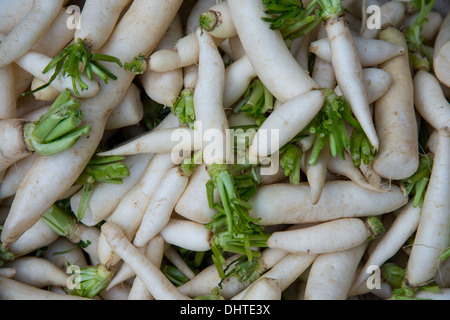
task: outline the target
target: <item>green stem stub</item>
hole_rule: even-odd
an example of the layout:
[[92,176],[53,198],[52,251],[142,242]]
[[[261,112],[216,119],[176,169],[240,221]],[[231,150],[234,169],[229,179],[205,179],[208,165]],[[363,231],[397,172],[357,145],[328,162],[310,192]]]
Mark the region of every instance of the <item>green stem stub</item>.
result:
[[95,266],[88,266],[79,270],[74,278],[78,282],[74,286],[75,288],[70,291],[71,295],[84,297],[88,298],[92,298],[98,295],[109,284],[112,279],[114,272],[109,270],[103,265],[99,265]]
[[413,203],[413,207],[422,207],[431,173],[433,164],[433,155],[431,153],[424,155],[420,156],[419,161],[419,165],[417,171],[410,177],[400,181],[405,190],[406,196],[414,196]]
[[[208,173],[211,178],[206,185],[207,189],[207,196],[210,207],[218,211],[206,228],[210,229],[213,233],[211,244],[213,254],[212,258],[222,279],[226,277],[225,271],[222,266],[225,262],[224,252],[240,254],[246,257],[248,261],[253,261],[253,259],[259,257],[260,253],[256,248],[266,247],[266,241],[270,235],[264,233],[263,228],[257,224],[257,220],[250,217],[248,211],[251,207],[245,200],[241,198],[233,176],[229,167],[224,164],[212,164],[207,169]],[[215,188],[219,191],[220,203],[215,203],[214,198],[214,192]]]
[[126,62],[124,65],[124,69],[132,72],[135,74],[143,74],[147,69],[147,59],[145,55],[141,54],[137,55],[139,56],[134,57],[132,61],[130,62]]
[[289,177],[290,183],[294,185],[300,183],[301,173],[301,160],[303,153],[300,147],[299,147],[293,143],[288,143],[280,149],[280,164],[284,171],[286,176]]
[[74,231],[77,227],[77,222],[78,224],[76,217],[72,213],[68,211],[56,204],[53,204],[43,215],[42,219],[46,225],[59,235],[63,237],[71,237]]
[[121,184],[124,178],[128,177],[130,174],[129,168],[120,161],[126,159],[121,156],[109,156],[103,157],[94,155],[89,162],[79,177],[76,181],[77,183],[82,185],[82,191],[77,216],[79,220],[83,219],[88,203],[95,187],[96,182],[117,184]]
[[74,145],[80,137],[87,135],[90,131],[90,125],[81,126],[81,122],[83,115],[80,109],[80,102],[76,99],[71,97],[70,91],[66,88],[57,98],[47,112],[36,121],[27,123],[24,127],[24,139],[29,150],[43,156],[50,156],[67,149]]
[[96,75],[102,79],[107,84],[109,79],[116,80],[117,78],[114,74],[101,64],[101,62],[110,62],[115,63],[122,67],[121,61],[117,58],[109,55],[98,53],[91,53],[81,38],[70,44],[54,57],[48,65],[44,68],[43,72],[44,74],[55,68],[54,72],[49,81],[45,84],[31,91],[23,94],[34,93],[48,87],[56,78],[60,73],[65,77],[71,77],[72,81],[73,92],[77,95],[79,95],[79,89],[82,91],[88,89],[88,85],[81,79],[81,74],[85,74],[89,80],[93,80],[93,76]]
[[[1,241],[0,244],[0,267],[3,265],[4,261],[11,261],[15,259],[16,257],[14,254],[6,249],[1,248]],[[1,224],[0,227],[0,237],[3,229],[3,227]]]
[[178,117],[180,123],[187,124],[190,128],[194,128],[195,116],[194,100],[193,98],[194,90],[187,88],[182,90],[180,95],[171,108],[171,112]]

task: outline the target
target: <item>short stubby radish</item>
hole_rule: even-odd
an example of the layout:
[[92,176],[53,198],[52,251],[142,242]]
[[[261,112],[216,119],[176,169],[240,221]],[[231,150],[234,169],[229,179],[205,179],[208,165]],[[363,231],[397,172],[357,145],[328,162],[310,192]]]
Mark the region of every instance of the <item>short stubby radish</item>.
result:
[[[409,64],[409,59],[407,54],[395,57],[380,65],[381,69],[386,71],[392,75],[393,81],[388,91],[379,99],[375,102],[374,115],[377,133],[380,138],[380,146],[379,151],[374,159],[373,166],[374,170],[381,176],[387,179],[403,179],[412,175],[417,169],[419,163],[417,136],[418,132],[414,109],[414,101],[413,82],[411,76]],[[401,45],[407,50],[407,46],[405,38],[401,32],[394,28],[387,28],[380,33],[380,39]]]
[[369,217],[364,221],[358,218],[343,218],[321,223],[315,226],[307,227],[291,230],[274,232],[267,241],[268,248],[275,248],[291,252],[311,254],[317,254],[335,252],[349,249],[360,245],[372,237],[375,237],[384,230],[380,220],[373,217]]
[[[261,186],[255,196],[249,200],[251,206],[250,215],[254,218],[259,218],[259,224],[266,225],[289,223],[302,223],[328,221],[339,218],[348,217],[364,217],[381,215],[393,211],[406,204],[408,200],[407,196],[403,194],[401,188],[393,185],[385,192],[379,192],[365,189],[350,181],[326,181],[323,187],[320,199],[315,205],[311,205],[310,194],[310,189],[308,183],[302,182],[296,185],[292,185],[288,183],[279,183],[265,186]],[[271,199],[270,203],[266,199]]]

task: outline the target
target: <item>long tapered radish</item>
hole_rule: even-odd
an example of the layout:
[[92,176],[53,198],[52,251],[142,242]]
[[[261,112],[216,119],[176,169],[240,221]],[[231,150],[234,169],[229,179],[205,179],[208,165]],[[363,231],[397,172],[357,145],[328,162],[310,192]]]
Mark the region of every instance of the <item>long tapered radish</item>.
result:
[[19,58],[32,48],[57,16],[63,4],[63,0],[55,0],[49,1],[35,0],[32,8],[22,20],[19,24],[14,27],[0,45],[0,68],[2,68]]
[[[325,60],[316,55],[311,76],[322,88],[327,88],[331,89],[335,88],[337,84],[335,76],[333,67],[330,61]],[[323,24],[321,24],[317,33],[317,39],[326,38],[326,31]],[[309,52],[309,47],[308,50]]]
[[344,15],[336,14],[332,15],[325,21],[325,27],[330,48],[331,56],[331,62],[334,69],[337,82],[339,85],[343,96],[350,105],[353,112],[375,150],[379,148],[379,140],[373,122],[369,106],[367,91],[365,87],[360,56],[354,39],[350,32]]
[[14,279],[23,283],[39,288],[50,286],[58,286],[65,287],[69,276],[67,273],[46,259],[32,256],[27,256],[25,257],[21,257],[12,261],[7,263],[6,267],[14,268],[16,272]]
[[144,283],[153,296],[158,300],[188,299],[188,297],[182,294],[165,276],[153,263],[134,246],[130,243],[118,225],[113,222],[107,221],[102,227],[102,231],[108,243],[111,247],[126,263],[132,267],[136,274]]
[[448,52],[448,49],[450,45],[450,38],[449,34],[450,26],[450,13],[447,13],[444,20],[441,25],[439,32],[436,38],[434,46],[433,63],[436,76],[439,80],[442,83],[448,87],[450,87],[450,79],[449,75],[450,65],[450,56]]
[[[16,217],[20,220],[25,219],[28,223],[20,223],[20,227],[12,229],[5,227],[2,233],[3,246],[8,246],[12,243],[28,228],[44,214],[45,210],[49,208],[62,193],[75,182],[95,151],[102,137],[106,120],[109,114],[117,105],[121,101],[133,79],[135,75],[113,64],[110,69],[117,76],[118,80],[107,84],[101,83],[101,92],[92,98],[84,100],[83,109],[84,119],[91,127],[89,139],[84,139],[73,149],[59,154],[54,158],[45,157],[37,159],[29,171],[17,193],[9,216],[22,215],[18,212],[26,212],[28,217]],[[140,53],[148,54],[154,49],[181,5],[181,0],[171,1],[134,1],[115,29],[108,41],[102,49],[102,53],[117,57],[121,60],[130,61]],[[153,14],[159,12],[156,19],[144,19],[149,14]],[[30,192],[34,195],[30,199]]]
[[229,108],[242,97],[251,82],[257,75],[254,69],[249,60],[247,55],[245,55],[236,60],[227,67],[225,71],[225,79],[223,99],[224,107]]
[[430,73],[420,69],[415,75],[413,80],[414,90],[414,104],[415,108],[419,113],[431,126],[442,134],[446,135],[450,135],[450,105],[443,93],[442,88],[438,80]]
[[346,250],[360,245],[370,237],[376,236],[378,226],[377,222],[375,226],[359,218],[342,218],[331,221],[324,222],[314,226],[291,230],[274,232],[267,241],[267,245],[271,248],[276,248],[292,252],[297,252],[311,254],[316,254],[333,252],[337,251]]
[[[418,162],[417,125],[414,110],[414,102],[413,83],[410,72],[408,55],[404,54],[393,58],[386,62],[380,65],[380,68],[390,73],[393,77],[393,81],[388,91],[379,99],[375,102],[374,111],[374,116],[377,133],[380,138],[380,146],[379,151],[374,159],[373,166],[374,170],[381,176],[388,179],[401,179],[409,177],[417,170]],[[407,46],[405,38],[401,32],[394,28],[387,28],[380,33],[380,39],[403,46],[407,51]]]
[[161,230],[160,234],[167,243],[191,250],[198,251],[206,251],[211,249],[210,239],[212,235],[211,231],[205,228],[204,225],[193,221],[183,219],[171,218],[164,228]]
[[[250,147],[249,152],[250,157],[266,157],[272,154],[287,143],[306,127],[317,114],[324,104],[325,98],[321,90],[312,90],[298,96],[278,106],[269,116],[259,128]],[[273,145],[269,144],[273,139],[271,130],[277,130],[278,141]]]
[[176,167],[169,170],[161,181],[158,188],[152,197],[144,215],[141,223],[133,241],[134,245],[138,247],[144,246],[164,228],[168,222],[175,206],[179,198],[186,187],[190,177],[186,175],[177,167]]
[[100,49],[105,44],[119,19],[123,9],[130,3],[130,0],[98,1],[93,1],[89,0],[84,3],[82,12],[81,10],[79,29],[77,27],[73,39],[82,39],[90,49],[94,51]]
[[34,287],[35,286],[28,285],[16,280],[8,279],[4,277],[0,277],[0,299],[5,300],[86,300],[86,298],[76,296],[59,294]]
[[225,68],[223,64],[222,58],[211,36],[206,33],[202,33],[199,28],[196,33],[199,49],[199,59],[198,78],[193,96],[195,109],[196,122],[194,131],[198,133],[201,138],[202,145],[203,158],[207,166],[214,163],[226,163],[229,156],[229,152],[228,147],[230,146],[229,137],[227,130],[229,128],[227,119],[223,105],[223,99],[225,72]]
[[447,171],[450,152],[450,137],[439,134],[430,178],[422,207],[419,223],[407,266],[405,282],[412,286],[417,286],[423,284],[435,276],[439,269],[440,258],[438,257],[449,247],[450,236],[449,232],[450,218],[449,190],[449,183],[448,185],[449,174]]
[[349,292],[355,272],[360,261],[367,246],[367,242],[363,242],[362,244],[346,250],[333,252],[329,253],[319,254],[313,263],[309,272],[304,295],[304,300],[347,300]]
[[283,39],[280,32],[270,29],[269,24],[262,20],[261,17],[267,16],[264,12],[265,8],[262,1],[251,1],[233,0],[228,2],[229,7],[232,18],[240,39],[250,61],[258,76],[264,84],[275,97],[283,103],[305,92],[318,88],[318,86],[304,69],[299,65],[290,52]]
[[[301,223],[327,221],[339,218],[348,217],[361,217],[373,215],[381,215],[393,211],[406,204],[408,200],[399,187],[392,185],[387,192],[382,193],[365,189],[350,181],[327,181],[324,185],[320,199],[316,205],[312,205],[310,199],[310,190],[308,184],[303,182],[297,185],[292,185],[285,183],[274,184],[260,187],[257,193],[249,202],[252,207],[250,211],[251,216],[255,218],[261,218],[259,224],[266,225],[285,223]],[[277,216],[272,213],[277,211]],[[270,202],[265,201],[270,198]]]
[[308,150],[304,155],[301,160],[301,170],[305,173],[308,183],[310,190],[311,203],[315,205],[319,201],[323,188],[327,175],[328,167],[328,163],[335,157],[330,157],[329,147],[327,143],[324,150],[320,153],[316,162],[313,166],[309,164],[310,155],[312,150]]
[[420,207],[414,207],[411,199],[409,203],[402,208],[392,225],[380,239],[377,243],[375,247],[371,252],[354,281],[350,293],[354,295],[365,293],[371,290],[365,281],[370,277],[373,266],[381,267],[382,264],[395,255],[417,228],[419,222],[421,209]]

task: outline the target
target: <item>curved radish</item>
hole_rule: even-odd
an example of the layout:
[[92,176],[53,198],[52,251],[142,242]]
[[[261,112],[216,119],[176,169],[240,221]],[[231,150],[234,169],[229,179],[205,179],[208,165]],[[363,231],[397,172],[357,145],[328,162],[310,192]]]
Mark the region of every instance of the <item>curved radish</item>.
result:
[[[308,184],[303,182],[297,185],[291,185],[287,183],[280,183],[260,187],[257,194],[249,200],[251,206],[250,215],[254,218],[260,218],[259,223],[263,225],[281,224],[286,223],[291,224],[326,221],[346,217],[361,217],[375,215],[379,215],[393,211],[406,204],[408,200],[399,187],[392,185],[388,191],[382,193],[365,189],[350,181],[326,181],[323,188],[320,199],[317,204],[312,205],[310,198],[310,189]],[[272,199],[267,203],[266,199]],[[272,214],[277,211],[276,215]]]
[[450,38],[449,32],[450,28],[450,13],[447,13],[442,23],[438,34],[435,40],[434,49],[433,60],[434,70],[439,81],[448,87],[450,87],[450,79],[449,75],[450,71],[450,54],[449,56]]
[[193,221],[175,218],[171,218],[165,227],[161,230],[160,234],[167,243],[183,248],[196,251],[207,251],[211,249],[210,239],[212,235],[210,231],[204,227],[204,225]]
[[[418,134],[414,110],[414,101],[413,84],[410,71],[408,55],[403,53],[403,55],[395,57],[379,66],[380,68],[390,73],[393,77],[393,81],[388,91],[379,99],[375,102],[374,111],[374,116],[377,132],[380,139],[380,146],[379,151],[374,159],[373,166],[374,170],[381,176],[387,179],[402,179],[411,176],[417,169],[419,161],[418,152],[417,134]],[[407,47],[405,37],[401,32],[394,28],[386,28],[380,34],[380,39],[403,46],[406,51]]]
[[227,1],[222,1],[212,6],[207,10],[200,14],[199,19],[199,27],[206,32],[207,32],[213,37],[226,39],[237,35],[237,32],[234,26],[232,18],[230,14]]
[[270,278],[262,278],[261,280],[256,282],[245,294],[240,300],[281,300],[281,290],[277,280]]

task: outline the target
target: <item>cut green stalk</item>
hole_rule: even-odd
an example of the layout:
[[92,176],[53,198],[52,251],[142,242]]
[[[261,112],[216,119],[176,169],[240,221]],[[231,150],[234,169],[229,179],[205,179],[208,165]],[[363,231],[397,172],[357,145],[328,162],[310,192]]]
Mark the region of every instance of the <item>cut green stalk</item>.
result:
[[42,219],[46,225],[59,235],[63,237],[67,237],[71,235],[77,227],[78,222],[75,216],[71,212],[66,210],[55,203],[44,213]]
[[293,143],[289,143],[281,148],[280,149],[280,164],[284,171],[286,176],[289,177],[290,183],[294,185],[300,183],[301,166],[300,166],[303,153],[300,147],[297,146]]
[[433,154],[427,154],[420,156],[419,161],[419,165],[417,171],[410,177],[401,181],[402,184],[405,189],[406,196],[414,195],[413,206],[416,207],[423,207],[422,206],[426,192],[426,188],[430,177],[433,164]]
[[83,115],[80,109],[80,102],[76,99],[71,97],[70,91],[66,88],[58,97],[44,115],[34,122],[28,122],[24,127],[24,138],[29,150],[43,156],[50,156],[60,152],[69,148],[76,143],[81,136],[87,135],[90,131],[90,125],[80,126]]
[[187,124],[190,128],[194,128],[195,116],[195,112],[193,95],[194,93],[192,89],[186,88],[182,90],[182,91],[179,97],[176,101],[171,108],[171,112],[179,118],[180,123]]
[[81,78],[81,74],[85,74],[89,80],[92,80],[94,75],[98,76],[107,84],[109,79],[115,80],[118,78],[99,62],[108,62],[115,63],[122,67],[121,61],[115,57],[98,53],[91,53],[88,48],[81,39],[76,39],[78,40],[70,44],[54,57],[48,65],[44,68],[43,73],[45,74],[55,67],[55,70],[49,81],[45,84],[25,94],[30,94],[41,90],[47,87],[55,80],[59,73],[66,77],[71,77],[72,81],[73,91],[76,95],[79,95],[78,86],[81,91],[88,89],[87,83],[86,85]]
[[177,268],[171,265],[165,265],[162,267],[162,271],[166,276],[175,286],[179,286],[189,281],[189,278]]
[[384,232],[385,230],[384,226],[382,222],[379,218],[374,216],[371,216],[366,219],[366,225],[367,225],[369,230],[370,230],[371,235],[369,236],[368,240],[372,240],[377,238],[380,234]]
[[96,182],[117,184],[121,184],[123,179],[129,176],[130,174],[129,168],[120,161],[124,160],[125,158],[121,156],[110,156],[102,157],[94,155],[76,181],[79,184],[83,185],[77,216],[79,220],[83,219],[89,200],[95,187]]
[[191,158],[186,159],[180,164],[180,168],[183,173],[187,176],[191,176],[196,166],[201,163],[202,155],[202,151],[198,151],[198,152],[194,154]]
[[124,69],[132,72],[135,74],[143,74],[147,69],[147,59],[145,55],[141,54],[137,55],[139,56],[134,57],[132,61],[130,62],[126,62],[124,65]]
[[431,0],[427,4],[425,0],[414,1],[417,3],[415,5],[419,7],[419,13],[412,25],[407,28],[405,35],[408,47],[409,55],[410,60],[412,65],[415,70],[423,70],[428,71],[432,70],[432,63],[433,59],[431,54],[427,48],[424,44],[424,38],[420,36],[422,30],[424,25],[428,20],[426,17],[436,3],[436,0]]
[[103,265],[99,265],[95,266],[88,266],[80,269],[77,275],[79,282],[79,286],[70,291],[71,295],[84,297],[88,298],[92,298],[99,294],[104,288],[106,288],[112,279],[114,272],[109,270]]

